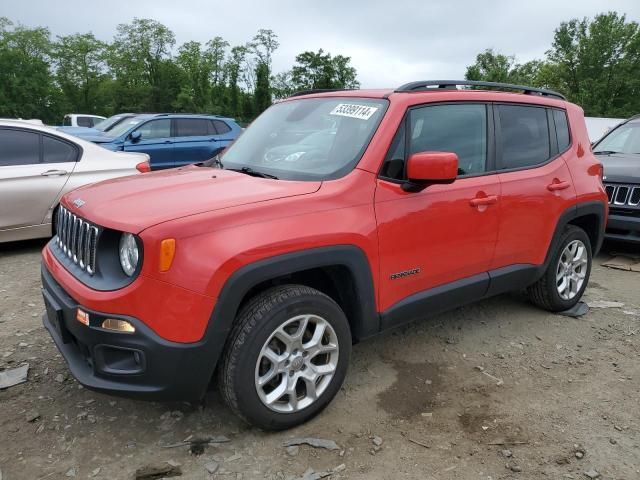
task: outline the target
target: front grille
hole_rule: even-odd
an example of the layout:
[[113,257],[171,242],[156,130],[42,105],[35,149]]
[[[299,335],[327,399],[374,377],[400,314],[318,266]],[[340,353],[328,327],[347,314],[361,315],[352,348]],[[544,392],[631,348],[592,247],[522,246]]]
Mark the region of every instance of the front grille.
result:
[[76,264],[90,275],[95,274],[97,241],[98,237],[99,229],[93,225],[72,213],[62,206],[60,206],[57,214],[56,235],[55,241],[64,253]]
[[617,206],[627,206],[636,207],[640,205],[640,185],[610,184],[606,184],[605,188],[608,198],[609,204]]

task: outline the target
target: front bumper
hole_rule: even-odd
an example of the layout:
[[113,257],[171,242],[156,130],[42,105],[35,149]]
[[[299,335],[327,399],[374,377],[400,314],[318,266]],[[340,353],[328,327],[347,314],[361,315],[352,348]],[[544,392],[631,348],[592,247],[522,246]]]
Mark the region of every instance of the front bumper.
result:
[[632,243],[640,244],[640,217],[636,217],[628,215],[621,215],[614,212],[610,211],[605,234],[606,239]]
[[[219,351],[219,346],[212,344],[208,335],[201,342],[183,343],[169,341],[160,337],[142,322],[135,318],[95,311],[78,304],[56,281],[43,263],[42,272],[42,291],[47,311],[43,318],[43,322],[66,361],[74,377],[84,386],[93,390],[130,397],[158,400],[194,400],[202,398],[206,391],[215,367],[215,359],[211,354],[211,347]],[[135,333],[120,333],[101,328],[102,321],[106,318],[124,319],[135,327]],[[89,313],[90,325],[84,325],[75,319],[78,306]]]

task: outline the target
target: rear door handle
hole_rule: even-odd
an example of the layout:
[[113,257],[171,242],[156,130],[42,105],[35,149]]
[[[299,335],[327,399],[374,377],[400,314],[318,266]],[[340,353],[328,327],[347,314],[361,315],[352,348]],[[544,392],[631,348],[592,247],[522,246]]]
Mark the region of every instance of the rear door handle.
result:
[[40,174],[43,176],[59,176],[66,175],[68,172],[64,170],[49,170],[42,173]]
[[564,181],[554,180],[551,184],[547,185],[547,189],[550,191],[556,191],[563,190],[567,188],[569,188],[570,184],[568,181]]
[[488,196],[482,197],[478,197],[471,199],[469,203],[473,207],[483,206],[496,204],[499,198],[495,195],[490,195]]

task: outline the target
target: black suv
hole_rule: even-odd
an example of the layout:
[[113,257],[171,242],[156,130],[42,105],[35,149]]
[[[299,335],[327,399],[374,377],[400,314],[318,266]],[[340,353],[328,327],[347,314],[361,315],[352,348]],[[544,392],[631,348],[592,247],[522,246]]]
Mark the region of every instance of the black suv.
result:
[[604,181],[610,206],[607,228],[605,238],[640,244],[640,115],[636,115],[613,129],[593,146],[593,151],[603,163],[604,169]]

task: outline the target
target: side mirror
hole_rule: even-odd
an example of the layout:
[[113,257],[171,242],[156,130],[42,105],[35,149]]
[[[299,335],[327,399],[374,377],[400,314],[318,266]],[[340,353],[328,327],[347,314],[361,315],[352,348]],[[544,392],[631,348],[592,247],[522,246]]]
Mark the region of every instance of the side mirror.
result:
[[408,160],[407,165],[407,175],[408,181],[402,185],[403,190],[408,191],[420,191],[432,184],[449,184],[454,182],[458,174],[458,155],[452,152],[420,152],[411,155]]
[[141,132],[139,131],[133,131],[129,136],[130,140],[135,143],[141,139]]

